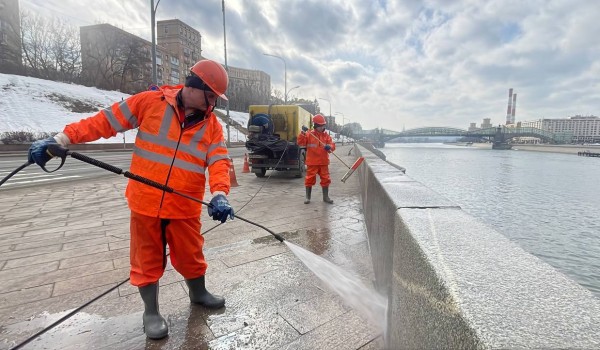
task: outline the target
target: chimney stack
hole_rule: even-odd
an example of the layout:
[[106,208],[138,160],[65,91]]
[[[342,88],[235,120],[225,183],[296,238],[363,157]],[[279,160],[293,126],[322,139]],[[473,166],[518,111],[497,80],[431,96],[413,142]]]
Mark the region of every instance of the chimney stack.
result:
[[507,125],[511,123],[512,109],[513,92],[513,88],[510,88],[509,91],[508,104],[506,118],[506,123]]
[[515,119],[516,103],[517,94],[515,92],[512,97],[512,105],[511,120],[511,124],[513,124],[515,123]]

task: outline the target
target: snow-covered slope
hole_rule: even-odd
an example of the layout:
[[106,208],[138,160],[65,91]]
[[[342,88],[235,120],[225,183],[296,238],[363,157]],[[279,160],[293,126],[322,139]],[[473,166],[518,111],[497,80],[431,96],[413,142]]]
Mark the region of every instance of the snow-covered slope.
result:
[[[117,101],[127,98],[130,95],[115,91],[107,91],[85,86],[58,82],[16,75],[0,74],[0,132],[18,131],[41,132],[61,132],[65,125],[87,117]],[[230,112],[230,116],[244,126],[247,124],[248,114],[239,112]],[[245,135],[232,128],[230,138],[231,142],[245,141]],[[96,142],[123,143],[123,133],[115,137],[96,141]],[[134,142],[136,130],[124,132],[126,142]],[[225,140],[227,138],[225,124],[222,122]]]

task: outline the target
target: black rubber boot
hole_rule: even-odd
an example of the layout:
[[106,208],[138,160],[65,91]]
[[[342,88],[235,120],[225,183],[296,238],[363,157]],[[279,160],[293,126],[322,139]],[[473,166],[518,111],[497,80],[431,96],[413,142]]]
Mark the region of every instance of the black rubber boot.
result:
[[159,313],[158,292],[158,283],[154,283],[143,287],[138,287],[140,294],[145,305],[145,310],[143,316],[143,320],[144,330],[148,338],[153,339],[162,339],[168,335],[168,327],[166,321]]
[[304,204],[309,204],[311,199],[311,193],[312,187],[306,187],[306,198],[304,202]]
[[328,195],[328,187],[324,187],[322,188],[323,192],[323,201],[330,204],[333,204],[333,200],[330,199]]
[[205,287],[205,278],[206,277],[202,276],[195,279],[185,280],[188,287],[190,300],[193,303],[201,305],[207,308],[214,309],[218,309],[224,307],[225,303],[225,299],[223,297],[209,293]]

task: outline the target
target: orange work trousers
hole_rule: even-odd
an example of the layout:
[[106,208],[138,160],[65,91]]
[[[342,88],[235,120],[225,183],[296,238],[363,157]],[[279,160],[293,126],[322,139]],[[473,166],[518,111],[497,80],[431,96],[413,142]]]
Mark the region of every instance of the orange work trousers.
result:
[[316,177],[318,173],[320,179],[320,183],[321,187],[328,187],[331,182],[330,175],[328,168],[328,165],[307,165],[307,170],[305,178],[305,187],[313,187],[316,183]]
[[185,279],[192,279],[205,275],[207,264],[204,258],[203,251],[204,237],[200,234],[201,224],[199,218],[181,219],[164,219],[147,216],[131,211],[130,228],[131,239],[130,246],[130,280],[132,285],[142,287],[149,284],[156,283],[162,276],[166,266],[166,246],[168,245],[170,254],[171,264]]

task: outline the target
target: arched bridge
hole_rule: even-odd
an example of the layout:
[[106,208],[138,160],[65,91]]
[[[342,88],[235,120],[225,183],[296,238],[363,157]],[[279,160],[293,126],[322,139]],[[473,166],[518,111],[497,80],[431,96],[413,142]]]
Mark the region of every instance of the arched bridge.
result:
[[385,129],[380,129],[364,130],[359,133],[354,133],[352,136],[356,139],[368,139],[378,144],[382,147],[384,143],[400,137],[421,137],[444,136],[455,136],[479,138],[488,138],[493,140],[494,144],[506,144],[510,139],[518,137],[534,137],[550,143],[565,143],[564,135],[560,135],[541,129],[530,127],[507,127],[501,126],[469,131],[463,129],[447,127],[427,127],[411,129],[401,132]]

